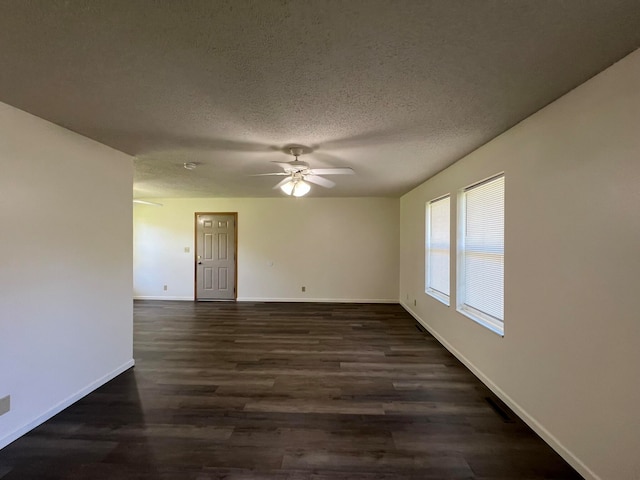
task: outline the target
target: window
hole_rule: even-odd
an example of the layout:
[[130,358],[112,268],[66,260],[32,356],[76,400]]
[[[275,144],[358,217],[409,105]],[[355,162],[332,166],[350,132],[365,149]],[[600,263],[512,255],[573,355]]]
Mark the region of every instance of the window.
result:
[[504,175],[500,175],[469,187],[461,191],[459,213],[458,288],[457,307],[458,311],[500,335],[504,335],[504,202],[505,180]]
[[443,197],[433,200],[427,204],[426,221],[426,253],[425,258],[426,264],[425,268],[426,276],[426,292],[449,306],[450,284],[450,196]]

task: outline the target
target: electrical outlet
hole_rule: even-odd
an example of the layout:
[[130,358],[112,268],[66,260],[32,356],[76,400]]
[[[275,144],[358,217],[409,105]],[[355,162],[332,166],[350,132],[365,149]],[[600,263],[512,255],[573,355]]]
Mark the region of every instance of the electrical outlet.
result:
[[409,301],[409,295],[407,292],[406,296],[406,300]]
[[184,247],[184,252],[186,253],[190,253],[190,247],[186,246],[188,247]]
[[306,286],[302,286],[301,289],[302,292],[306,292]]
[[0,399],[0,416],[10,411],[10,395],[8,395]]
[[168,290],[168,286],[166,285],[164,285],[163,290],[166,291]]

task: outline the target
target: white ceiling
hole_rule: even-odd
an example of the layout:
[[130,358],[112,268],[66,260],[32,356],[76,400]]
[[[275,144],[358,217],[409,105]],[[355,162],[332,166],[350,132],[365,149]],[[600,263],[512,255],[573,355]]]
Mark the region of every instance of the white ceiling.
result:
[[[640,2],[636,0],[436,0],[331,0],[191,1],[111,0],[107,1],[5,0],[0,3],[0,100],[137,157],[134,193],[137,198],[178,197],[261,197],[282,195],[271,189],[279,177],[253,177],[249,175],[278,170],[268,162],[292,160],[283,153],[290,144],[306,145],[313,151],[303,158],[314,167],[352,167],[357,175],[332,177],[338,185],[330,190],[314,186],[310,196],[399,196],[599,72],[640,46]],[[198,168],[190,172],[181,167],[184,162],[198,162]]]

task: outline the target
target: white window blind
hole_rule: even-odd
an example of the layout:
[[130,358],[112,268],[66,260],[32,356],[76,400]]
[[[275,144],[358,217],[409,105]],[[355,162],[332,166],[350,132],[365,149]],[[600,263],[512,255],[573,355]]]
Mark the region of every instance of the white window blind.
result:
[[450,197],[446,196],[429,202],[427,206],[426,259],[426,292],[449,306],[450,285]]
[[461,231],[459,289],[458,310],[499,334],[504,334],[504,202],[505,180],[503,175],[464,189],[462,196],[460,222]]

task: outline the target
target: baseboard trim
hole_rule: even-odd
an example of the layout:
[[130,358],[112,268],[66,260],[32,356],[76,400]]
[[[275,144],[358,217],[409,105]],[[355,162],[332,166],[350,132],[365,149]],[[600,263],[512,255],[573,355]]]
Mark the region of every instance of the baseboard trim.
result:
[[276,302],[299,303],[365,303],[388,304],[399,304],[398,299],[356,299],[334,298],[273,298],[251,297],[241,297],[237,298],[237,302]]
[[[365,303],[388,304],[397,304],[399,303],[398,299],[356,299],[334,298],[289,298],[255,297],[239,297],[235,300],[238,302],[260,302],[315,303]],[[172,296],[134,296],[133,300],[150,300],[173,301],[195,301],[194,297]]]
[[406,304],[400,300],[400,305],[421,325],[433,336],[451,353],[459,360],[508,406],[533,430],[560,455],[587,480],[600,480],[602,479],[577,457],[538,421],[507,394],[495,384],[478,368],[465,356],[442,337],[426,322]]
[[53,407],[37,417],[32,421],[8,434],[0,439],[0,450],[51,418],[109,381],[134,366],[135,362],[132,358],[111,372],[105,375],[57,404]]
[[176,301],[174,300],[181,301],[194,301],[194,296],[133,296],[133,300],[167,300],[167,301],[171,300]]

